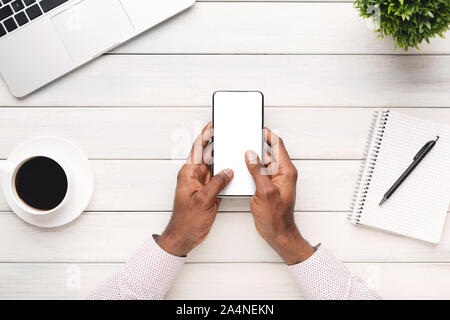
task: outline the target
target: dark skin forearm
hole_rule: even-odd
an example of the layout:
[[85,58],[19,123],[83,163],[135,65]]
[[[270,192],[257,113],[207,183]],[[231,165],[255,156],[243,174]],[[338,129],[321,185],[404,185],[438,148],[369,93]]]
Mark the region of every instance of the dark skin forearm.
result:
[[294,265],[302,262],[306,260],[312,256],[315,251],[313,247],[303,238],[297,228],[297,227],[294,228],[296,229],[289,233],[280,235],[275,239],[265,239],[269,244],[279,255],[287,265]]

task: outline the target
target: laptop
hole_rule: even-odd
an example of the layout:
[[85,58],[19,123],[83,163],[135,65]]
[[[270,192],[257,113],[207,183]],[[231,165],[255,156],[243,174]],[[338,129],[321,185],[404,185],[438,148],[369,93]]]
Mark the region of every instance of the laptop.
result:
[[17,97],[23,97],[54,80],[71,71],[189,7],[194,4],[196,0],[0,0],[0,72],[12,93]]

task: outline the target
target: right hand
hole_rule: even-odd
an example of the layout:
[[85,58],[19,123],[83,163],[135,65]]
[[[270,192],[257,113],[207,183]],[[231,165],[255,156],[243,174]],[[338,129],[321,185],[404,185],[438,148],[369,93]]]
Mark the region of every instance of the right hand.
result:
[[289,266],[306,260],[314,253],[314,249],[309,244],[301,235],[296,225],[294,218],[294,209],[296,194],[296,186],[298,174],[297,170],[291,161],[287,151],[282,140],[268,129],[265,127],[265,140],[272,149],[272,154],[266,154],[265,166],[261,161],[256,152],[250,150],[246,152],[245,158],[247,166],[256,184],[256,191],[251,200],[251,209],[257,231],[281,257]]

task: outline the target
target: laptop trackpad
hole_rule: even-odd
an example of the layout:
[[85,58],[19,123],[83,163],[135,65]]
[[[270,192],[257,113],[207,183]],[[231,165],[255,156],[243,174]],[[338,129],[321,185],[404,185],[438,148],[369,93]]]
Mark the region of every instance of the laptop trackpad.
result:
[[83,0],[83,1],[64,11],[51,18],[51,20],[62,42],[72,58],[76,62],[82,62],[90,59],[106,51],[116,45],[129,38],[134,29],[132,24],[122,6],[120,0]]

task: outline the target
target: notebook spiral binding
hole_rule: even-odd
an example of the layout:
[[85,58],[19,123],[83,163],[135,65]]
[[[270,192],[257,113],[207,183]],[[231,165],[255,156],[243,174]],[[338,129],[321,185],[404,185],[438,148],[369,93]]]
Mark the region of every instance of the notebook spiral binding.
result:
[[385,111],[380,111],[375,113],[370,127],[369,134],[363,157],[367,159],[362,165],[359,173],[360,173],[354,195],[352,199],[351,212],[347,218],[354,224],[359,224],[371,182],[380,150],[386,127],[389,115],[389,110]]

